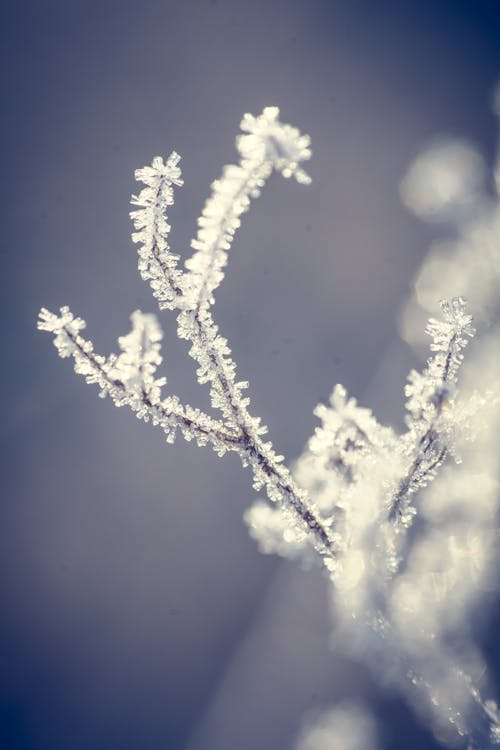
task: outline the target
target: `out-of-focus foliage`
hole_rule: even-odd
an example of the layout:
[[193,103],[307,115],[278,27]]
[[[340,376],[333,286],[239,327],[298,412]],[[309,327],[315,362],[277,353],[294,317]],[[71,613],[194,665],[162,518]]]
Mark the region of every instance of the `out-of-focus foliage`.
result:
[[331,750],[335,748],[342,748],[342,750],[377,750],[379,746],[374,719],[364,706],[355,704],[345,703],[326,711],[305,722],[295,750]]

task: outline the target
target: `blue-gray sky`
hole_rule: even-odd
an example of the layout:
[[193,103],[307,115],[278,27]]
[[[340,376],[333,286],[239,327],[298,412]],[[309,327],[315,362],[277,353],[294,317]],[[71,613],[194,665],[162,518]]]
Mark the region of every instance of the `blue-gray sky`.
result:
[[[494,0],[302,0],[99,0],[29,0],[1,3],[2,283],[2,497],[0,507],[0,747],[6,750],[281,750],[289,747],[305,711],[358,693],[376,701],[389,749],[434,747],[432,740],[397,700],[384,695],[360,668],[328,651],[329,619],[322,577],[259,554],[240,517],[253,498],[250,479],[233,456],[222,460],[183,441],[167,447],[158,432],[104,402],[57,357],[48,337],[34,331],[38,308],[67,304],[86,319],[97,349],[107,353],[127,327],[131,310],[155,311],[154,301],[138,276],[128,214],[134,169],[158,153],[181,152],[185,183],[171,212],[172,244],[185,255],[211,181],[234,156],[234,138],[242,113],[277,103],[284,118],[311,135],[314,155],[308,168],[315,182],[308,189],[274,177],[243,222],[218,299],[215,317],[233,349],[241,378],[250,380],[253,409],[269,424],[271,440],[289,460],[298,454],[314,426],[313,408],[338,380],[363,401],[367,393],[378,416],[396,423],[401,419],[403,378],[416,359],[397,338],[397,314],[410,289],[413,275],[437,231],[421,225],[400,206],[397,186],[409,162],[434,133],[452,133],[476,142],[490,159],[497,135],[488,102],[500,69],[500,5]],[[176,338],[174,316],[162,315],[169,386],[189,402],[207,407],[207,393],[195,383],[193,364]],[[376,378],[389,351],[394,362],[389,377]],[[492,628],[485,641],[491,653],[496,646]]]

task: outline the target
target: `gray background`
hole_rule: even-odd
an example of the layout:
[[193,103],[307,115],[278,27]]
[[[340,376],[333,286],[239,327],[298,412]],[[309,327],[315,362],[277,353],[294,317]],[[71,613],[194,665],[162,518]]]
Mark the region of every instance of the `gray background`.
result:
[[[433,748],[432,740],[394,696],[387,695],[357,666],[328,650],[329,624],[325,583],[319,575],[259,554],[241,519],[253,496],[249,475],[232,455],[223,459],[181,441],[166,447],[161,434],[100,399],[56,355],[48,337],[34,331],[38,308],[67,304],[86,319],[98,352],[113,351],[133,309],[156,310],[148,288],[138,277],[128,215],[134,169],[175,148],[181,154],[185,183],[171,212],[173,246],[185,255],[210,183],[235,156],[234,139],[242,112],[258,113],[267,103],[280,105],[283,119],[310,133],[315,154],[308,167],[314,182],[308,189],[275,177],[243,221],[217,301],[216,318],[232,347],[241,378],[250,380],[253,412],[265,418],[275,447],[290,459],[298,455],[315,425],[312,409],[340,381],[383,420],[401,424],[403,378],[417,360],[397,335],[397,316],[430,239],[440,232],[417,223],[400,205],[397,187],[408,163],[433,134],[447,132],[476,140],[491,161],[497,136],[488,101],[500,67],[500,7],[497,1],[271,0],[17,1],[1,3],[2,285],[2,496],[0,508],[0,747],[9,750],[278,750],[290,747],[306,712],[348,696],[371,699],[383,724],[385,748]],[[208,408],[207,390],[198,386],[184,344],[176,340],[174,316],[164,313],[166,372],[171,390],[190,403]],[[494,621],[482,640],[491,659],[497,646]]]

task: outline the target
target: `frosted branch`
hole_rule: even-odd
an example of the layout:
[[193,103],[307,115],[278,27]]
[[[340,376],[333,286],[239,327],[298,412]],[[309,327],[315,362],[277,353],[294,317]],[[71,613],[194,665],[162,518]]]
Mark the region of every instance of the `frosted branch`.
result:
[[297,487],[284,467],[279,465],[280,458],[275,455],[270,445],[253,439],[245,430],[237,432],[193,407],[181,405],[176,395],[161,399],[161,388],[166,382],[166,378],[154,379],[153,375],[157,365],[161,363],[159,344],[162,334],[154,316],[137,311],[131,316],[132,329],[129,334],[119,338],[122,354],[105,357],[95,353],[92,342],[83,338],[80,333],[86,326],[84,319],[74,317],[68,307],[62,307],[59,316],[42,308],[37,328],[54,334],[54,343],[61,357],[73,357],[75,371],[84,376],[87,383],[96,383],[100,388],[100,397],[110,396],[116,406],[128,405],[140,419],[161,427],[169,443],[173,443],[178,428],[187,441],[194,439],[200,446],[210,443],[219,456],[230,450],[238,453],[244,465],[253,468],[255,486],[265,487],[270,499],[284,506],[295,519],[291,521],[311,533],[321,554],[333,553],[332,535],[316,514],[305,493]]
[[212,183],[212,195],[208,198],[198,222],[199,226],[197,235],[191,244],[196,253],[185,263],[189,272],[189,308],[198,311],[208,308],[214,301],[214,292],[224,276],[223,269],[227,262],[227,254],[236,231],[240,225],[240,216],[248,210],[251,199],[258,197],[265,182],[274,169],[287,178],[294,176],[299,183],[308,184],[310,179],[300,166],[301,162],[310,158],[309,137],[300,133],[298,129],[279,121],[279,108],[267,106],[259,117],[245,114],[241,122],[241,128],[245,134],[238,137],[236,143],[240,158],[238,165],[225,165],[221,178]]
[[181,157],[173,151],[166,162],[159,155],[153,159],[151,165],[136,170],[134,178],[147,186],[136,196],[132,196],[131,203],[139,208],[130,213],[136,232],[132,234],[132,240],[141,245],[139,249],[139,271],[143,280],[148,281],[161,309],[174,309],[182,295],[182,275],[177,266],[179,256],[171,252],[167,239],[171,228],[167,221],[166,208],[173,204],[173,186],[182,186],[181,171],[178,165]]
[[[165,433],[167,442],[172,443],[178,428],[187,440],[195,439],[200,446],[210,443],[216,452],[222,455],[228,450],[235,450],[238,444],[237,438],[219,423],[199,410],[188,406],[182,406],[175,395],[162,400],[160,396],[161,387],[166,383],[165,377],[154,381],[152,369],[161,362],[157,345],[160,335],[154,316],[144,316],[137,310],[132,316],[133,328],[130,334],[119,339],[122,350],[122,354],[106,357],[95,353],[92,342],[83,338],[80,333],[86,326],[85,320],[73,316],[68,307],[62,307],[58,316],[42,307],[37,328],[54,334],[54,344],[62,358],[73,357],[75,372],[83,376],[87,383],[99,385],[101,397],[110,396],[116,406],[128,405],[139,419],[160,427]],[[147,337],[152,335],[153,341]]]

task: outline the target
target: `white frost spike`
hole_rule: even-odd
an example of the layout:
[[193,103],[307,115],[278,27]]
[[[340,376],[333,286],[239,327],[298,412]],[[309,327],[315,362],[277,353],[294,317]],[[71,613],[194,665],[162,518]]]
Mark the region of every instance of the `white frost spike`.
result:
[[160,352],[160,344],[163,333],[154,314],[145,314],[137,309],[131,316],[132,329],[130,333],[117,339],[122,353],[116,359],[113,368],[113,376],[121,380],[128,388],[141,391],[147,395],[151,401],[155,402],[159,399],[161,387],[166,383],[166,378],[154,379],[154,374],[158,365],[163,361]]
[[425,332],[433,338],[430,348],[436,354],[428,360],[426,369],[421,373],[414,371],[410,373],[405,391],[408,400],[406,407],[412,419],[420,419],[423,413],[433,413],[440,410],[453,394],[457,379],[457,373],[463,359],[462,351],[468,343],[468,339],[474,336],[475,331],[471,324],[473,317],[466,312],[466,301],[461,297],[456,297],[449,301],[444,300],[440,303],[444,320],[430,319]]
[[468,343],[467,337],[471,338],[476,334],[472,324],[472,316],[466,312],[466,300],[461,297],[453,297],[451,302],[443,299],[440,303],[444,319],[439,321],[431,318],[425,331],[434,339],[430,350],[446,354],[446,359],[441,363],[444,369],[443,375],[447,382],[456,382],[456,373],[462,361],[461,351]]
[[60,356],[64,358],[71,356],[75,349],[74,337],[78,336],[79,332],[85,328],[86,324],[83,319],[74,317],[67,305],[60,308],[60,317],[45,308],[40,310],[37,326],[39,330],[50,332],[55,334],[54,345],[57,349]]
[[260,116],[256,117],[250,114],[245,114],[240,124],[241,130],[248,134],[239,136],[237,140],[237,148],[244,159],[262,158],[271,163],[273,169],[279,172],[286,178],[294,176],[299,183],[310,184],[311,179],[300,167],[301,162],[311,157],[310,142],[309,136],[301,134],[297,128],[279,121],[279,107],[272,106],[265,108]]
[[208,198],[198,222],[199,228],[196,238],[191,243],[195,253],[185,264],[190,273],[189,278],[188,307],[196,310],[210,306],[214,301],[213,294],[223,278],[223,270],[227,262],[227,252],[231,245],[234,235],[240,224],[240,216],[248,210],[251,198],[258,197],[263,186],[273,169],[287,178],[293,176],[301,183],[308,184],[310,179],[300,166],[301,162],[311,157],[309,136],[301,134],[299,130],[278,120],[279,108],[267,106],[259,117],[247,114],[242,118],[241,129],[246,133],[237,138],[236,145],[241,157],[239,164],[225,166],[221,177],[212,184],[212,195]]
[[[462,351],[475,332],[471,324],[472,318],[466,311],[466,301],[459,296],[449,301],[444,300],[440,303],[443,314],[443,320],[430,319],[425,332],[434,339],[430,347],[435,353],[427,362],[427,367],[421,372],[411,371],[405,388],[408,432],[400,438],[400,452],[407,457],[407,466],[393,493],[388,506],[390,520],[400,520],[404,525],[409,525],[416,510],[409,505],[411,495],[427,485],[435,476],[437,470],[450,453],[456,455],[457,428],[460,422],[457,418],[462,409],[462,403],[457,411],[456,403],[457,399],[456,387],[458,370],[463,360]],[[473,409],[480,406],[479,401],[469,403]],[[469,409],[470,417],[474,413]]]
[[136,180],[147,185],[138,196],[132,195],[131,203],[139,208],[130,213],[136,232],[132,234],[132,240],[141,245],[139,252],[139,271],[143,280],[148,281],[161,309],[173,309],[182,293],[181,289],[182,275],[177,266],[178,256],[171,252],[167,239],[170,229],[166,216],[166,208],[173,204],[173,186],[182,186],[181,171],[178,165],[181,157],[173,151],[165,163],[160,155],[152,160],[151,165],[136,170],[135,175]]

